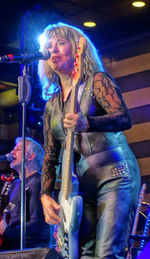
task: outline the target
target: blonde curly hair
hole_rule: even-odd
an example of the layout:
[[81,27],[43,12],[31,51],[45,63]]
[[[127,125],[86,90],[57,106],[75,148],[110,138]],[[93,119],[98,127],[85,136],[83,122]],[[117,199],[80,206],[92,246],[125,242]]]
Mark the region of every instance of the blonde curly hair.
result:
[[[46,40],[46,42],[42,45],[41,43],[40,49],[41,51],[47,48],[47,44],[50,38],[55,37],[57,36],[62,37],[70,41],[72,44],[73,57],[75,57],[78,44],[80,36],[84,36],[86,39],[86,44],[87,44],[83,60],[83,73],[85,80],[86,80],[88,76],[90,76],[99,71],[104,71],[103,65],[100,57],[99,57],[96,49],[92,43],[86,35],[79,29],[70,25],[59,22],[59,23],[48,25],[44,31],[43,35],[45,36]],[[42,85],[42,89],[43,93],[42,95],[45,100],[60,90],[58,85],[58,75],[52,70],[48,64],[47,59],[46,61],[42,60],[40,60],[38,66],[38,74]]]

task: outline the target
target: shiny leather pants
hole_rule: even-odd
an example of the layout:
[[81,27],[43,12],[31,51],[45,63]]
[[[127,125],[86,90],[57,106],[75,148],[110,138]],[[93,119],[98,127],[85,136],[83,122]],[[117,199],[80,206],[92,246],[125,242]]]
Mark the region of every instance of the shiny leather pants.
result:
[[83,197],[84,205],[83,216],[80,228],[80,259],[124,259],[129,236],[136,209],[138,202],[140,187],[140,178],[139,169],[135,158],[131,151],[126,147],[125,157],[123,159],[109,163],[104,163],[100,160],[100,156],[96,158],[93,164],[87,161],[90,165],[88,169],[81,176],[81,169],[78,175],[80,184],[80,190]]

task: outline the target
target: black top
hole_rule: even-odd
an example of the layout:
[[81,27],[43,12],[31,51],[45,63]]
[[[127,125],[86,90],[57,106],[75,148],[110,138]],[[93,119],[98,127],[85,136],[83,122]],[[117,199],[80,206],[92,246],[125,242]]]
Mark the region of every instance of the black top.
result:
[[[26,178],[26,183],[25,187],[26,193],[26,247],[28,248],[49,246],[50,233],[50,229],[49,225],[45,223],[43,211],[42,206],[40,199],[41,183],[41,173],[38,172]],[[20,249],[20,225],[21,203],[21,182],[18,178],[13,184],[10,190],[9,197],[9,203],[7,208],[10,212],[10,216],[9,225],[6,229],[4,233],[4,249]]]

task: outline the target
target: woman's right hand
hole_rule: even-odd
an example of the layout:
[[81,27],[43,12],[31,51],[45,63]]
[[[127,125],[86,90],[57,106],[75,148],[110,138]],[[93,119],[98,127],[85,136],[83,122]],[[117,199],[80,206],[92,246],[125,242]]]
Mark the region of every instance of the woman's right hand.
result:
[[56,203],[56,201],[51,197],[45,194],[42,194],[41,197],[41,201],[43,206],[43,210],[45,218],[46,223],[51,224],[55,224],[59,225],[59,224],[61,220],[59,216],[58,215],[59,209],[60,211],[61,206]]

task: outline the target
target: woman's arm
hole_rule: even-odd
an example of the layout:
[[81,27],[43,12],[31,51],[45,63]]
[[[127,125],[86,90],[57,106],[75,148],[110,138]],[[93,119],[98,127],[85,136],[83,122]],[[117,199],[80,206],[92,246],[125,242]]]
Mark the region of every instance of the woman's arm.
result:
[[61,146],[59,142],[54,138],[51,131],[50,122],[50,112],[48,108],[48,104],[47,104],[45,109],[44,116],[44,150],[45,152],[43,161],[42,166],[42,173],[41,190],[41,194],[46,194],[50,196],[54,187],[55,182],[56,178],[56,167],[59,163],[59,157]]
[[132,125],[128,109],[127,108],[122,97],[120,90],[111,77],[110,77],[105,73],[100,73],[95,74],[93,89],[96,100],[101,106],[105,110],[106,114],[105,115],[89,116],[84,116],[80,110],[77,114],[66,114],[64,121],[64,128],[70,128],[78,132],[81,131],[96,132],[100,131],[109,132],[116,132],[125,130],[129,129]]
[[42,169],[41,188],[41,200],[43,208],[45,219],[46,222],[52,224],[56,224],[61,220],[58,216],[58,212],[60,208],[60,207],[51,196],[54,186],[56,178],[56,167],[59,163],[59,156],[61,147],[59,142],[54,138],[52,134],[50,124],[51,126],[50,119],[50,112],[48,107],[49,103],[48,102],[45,109],[44,118],[44,145],[45,153],[42,165]]
[[125,104],[122,96],[120,90],[111,77],[104,73],[99,73],[95,75],[94,82],[94,93],[97,101],[103,108],[105,110],[107,114],[102,116],[93,116],[87,117],[89,124],[88,131],[115,131],[113,132],[121,131],[129,129],[132,125],[131,119],[126,105]]

